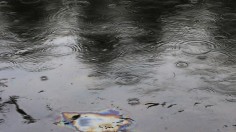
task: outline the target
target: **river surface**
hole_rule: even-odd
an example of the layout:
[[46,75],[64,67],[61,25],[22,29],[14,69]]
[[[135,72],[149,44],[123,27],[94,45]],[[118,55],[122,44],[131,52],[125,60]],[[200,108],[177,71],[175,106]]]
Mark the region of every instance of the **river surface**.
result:
[[72,132],[72,129],[57,126],[53,123],[61,112],[76,111],[98,111],[106,109],[116,109],[127,115],[136,122],[128,131],[135,132],[236,132],[236,2],[232,0],[0,0],[0,132]]

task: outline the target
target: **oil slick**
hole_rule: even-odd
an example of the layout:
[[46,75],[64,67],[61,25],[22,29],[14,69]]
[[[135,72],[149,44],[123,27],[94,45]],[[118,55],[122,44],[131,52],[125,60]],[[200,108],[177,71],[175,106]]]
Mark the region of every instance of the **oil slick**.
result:
[[107,110],[99,112],[63,112],[55,124],[60,126],[67,127],[74,129],[75,131],[84,132],[113,132],[126,131],[130,127],[134,120],[133,120],[130,118],[125,117],[118,111],[111,109],[113,110]]

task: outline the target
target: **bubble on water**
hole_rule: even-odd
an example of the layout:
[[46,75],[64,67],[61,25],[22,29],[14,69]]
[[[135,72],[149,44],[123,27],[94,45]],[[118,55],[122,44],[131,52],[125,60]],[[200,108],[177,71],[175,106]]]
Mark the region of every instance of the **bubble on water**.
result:
[[188,62],[183,61],[180,61],[176,62],[176,67],[181,68],[187,68],[189,66]]

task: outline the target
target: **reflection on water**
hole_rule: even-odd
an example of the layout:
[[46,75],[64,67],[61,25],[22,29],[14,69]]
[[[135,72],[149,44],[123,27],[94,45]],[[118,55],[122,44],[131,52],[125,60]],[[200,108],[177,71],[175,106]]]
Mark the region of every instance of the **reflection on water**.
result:
[[[164,131],[187,132],[198,126],[199,131],[215,132],[220,131],[235,131],[235,115],[230,114],[235,110],[236,88],[236,58],[236,3],[232,0],[140,0],[133,1],[122,0],[0,0],[0,7],[0,96],[0,126],[2,131],[47,131],[54,130],[59,132],[70,131],[53,126],[52,121],[58,113],[65,111],[95,111],[111,107],[131,113],[138,125],[133,128],[139,131]],[[34,125],[28,129],[26,124],[21,123],[22,119],[17,113],[20,109],[32,114],[30,115],[35,118]],[[145,104],[159,104],[159,101],[175,105],[168,107],[153,107],[147,110]],[[10,96],[19,96],[17,104],[11,103],[6,104]],[[140,105],[130,105],[130,99],[134,99]]]

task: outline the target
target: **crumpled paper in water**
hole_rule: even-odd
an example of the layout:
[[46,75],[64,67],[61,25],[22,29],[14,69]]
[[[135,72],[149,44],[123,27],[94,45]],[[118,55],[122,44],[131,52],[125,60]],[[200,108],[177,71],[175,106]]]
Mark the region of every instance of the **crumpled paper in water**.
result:
[[106,111],[96,112],[98,113],[94,112],[63,112],[55,124],[57,125],[71,128],[77,131],[84,132],[113,132],[124,131],[128,129],[131,125],[133,121],[131,118],[123,117],[123,116],[119,111],[113,110],[104,110]]

